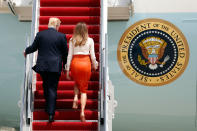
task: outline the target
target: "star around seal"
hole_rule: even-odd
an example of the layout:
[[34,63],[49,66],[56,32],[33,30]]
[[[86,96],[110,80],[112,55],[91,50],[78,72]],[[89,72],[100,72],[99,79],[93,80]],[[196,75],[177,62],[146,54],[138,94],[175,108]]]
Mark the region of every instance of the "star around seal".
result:
[[189,50],[187,41],[183,34],[176,26],[169,22],[164,20],[158,19],[146,19],[138,22],[128,28],[122,36],[119,42],[117,52],[117,56],[119,64],[122,70],[127,77],[136,82],[143,85],[150,86],[159,86],[167,84],[173,81],[179,77],[184,71],[187,66],[189,58]]

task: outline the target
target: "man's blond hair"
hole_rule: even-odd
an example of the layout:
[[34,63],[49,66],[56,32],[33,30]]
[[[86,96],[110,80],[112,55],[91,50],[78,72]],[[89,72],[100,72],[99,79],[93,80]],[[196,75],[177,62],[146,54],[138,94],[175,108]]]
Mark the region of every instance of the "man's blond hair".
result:
[[57,26],[58,24],[59,26],[61,22],[59,18],[52,17],[49,19],[48,28],[56,28]]

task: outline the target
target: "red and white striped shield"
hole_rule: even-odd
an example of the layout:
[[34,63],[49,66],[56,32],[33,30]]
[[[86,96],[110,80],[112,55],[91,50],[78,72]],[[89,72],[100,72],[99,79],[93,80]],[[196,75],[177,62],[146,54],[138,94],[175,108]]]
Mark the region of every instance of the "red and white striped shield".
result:
[[159,57],[148,57],[148,59],[150,62],[150,63],[154,65],[156,62],[158,58]]

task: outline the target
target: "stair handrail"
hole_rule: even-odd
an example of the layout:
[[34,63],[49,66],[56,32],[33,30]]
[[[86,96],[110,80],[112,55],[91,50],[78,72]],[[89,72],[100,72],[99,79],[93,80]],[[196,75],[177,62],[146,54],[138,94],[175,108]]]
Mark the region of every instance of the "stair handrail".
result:
[[[24,69],[25,67],[25,73],[24,77],[22,90],[21,93],[21,100],[20,107],[21,105],[20,122],[20,131],[25,131],[30,130],[30,125],[32,109],[33,96],[32,87],[32,76],[33,72],[31,68],[33,65],[33,57],[35,53],[33,54],[27,55],[26,59],[25,60],[25,64]],[[31,41],[28,36],[28,38],[26,46],[27,47],[31,44],[29,43],[33,43],[35,35],[36,35],[38,27],[38,12],[39,0],[33,0],[32,16],[31,33]]]
[[100,25],[101,29],[100,34],[100,53],[100,72],[99,79],[100,83],[99,100],[99,112],[100,110],[99,119],[99,128],[101,128],[100,126],[102,125],[102,129],[98,129],[101,130],[108,131],[107,124],[107,95],[107,90],[108,82],[107,84],[108,75],[107,66],[108,68],[107,61],[107,27],[107,1],[105,0],[101,0],[101,4],[100,2],[101,8],[101,16]]
[[[28,121],[27,121],[29,125],[30,123],[31,115],[32,111],[33,101],[33,94],[32,87],[33,81],[32,83],[33,77],[33,70],[30,68],[32,67],[34,63],[35,55],[37,53],[31,53],[33,54],[29,54],[30,60],[29,78],[27,79],[29,79],[28,92],[29,96],[28,94],[28,109],[27,107],[28,113],[28,117],[27,115],[28,119],[27,117]],[[33,43],[35,37],[37,32],[38,32],[38,17],[39,19],[38,14],[39,14],[38,12],[40,0],[35,0],[33,1],[32,16],[31,32],[31,38],[30,42]]]
[[[27,98],[28,83],[29,71],[29,56],[27,56],[24,63],[24,77],[23,84],[21,88],[21,99],[19,104],[20,104],[21,111],[20,112],[20,131],[23,131],[23,126],[26,125],[27,111],[26,109],[27,105],[27,100],[26,102]],[[29,44],[29,40],[27,37],[27,41],[26,48]]]

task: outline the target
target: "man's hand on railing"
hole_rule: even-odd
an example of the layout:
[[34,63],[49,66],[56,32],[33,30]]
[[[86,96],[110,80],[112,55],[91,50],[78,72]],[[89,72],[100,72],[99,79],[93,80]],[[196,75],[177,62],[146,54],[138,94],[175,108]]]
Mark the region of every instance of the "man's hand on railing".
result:
[[24,50],[23,54],[26,59],[26,52]]

